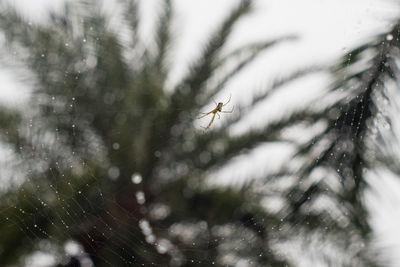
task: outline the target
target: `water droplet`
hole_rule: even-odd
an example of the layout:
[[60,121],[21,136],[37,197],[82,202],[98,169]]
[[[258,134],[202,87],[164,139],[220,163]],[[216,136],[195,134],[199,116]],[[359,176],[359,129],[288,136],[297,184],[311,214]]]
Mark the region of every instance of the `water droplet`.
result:
[[131,177],[132,182],[135,184],[140,184],[142,181],[142,176],[138,173],[134,173]]
[[387,34],[386,36],[386,40],[391,41],[393,39],[393,35],[391,34]]
[[146,236],[146,242],[150,243],[148,244],[153,244],[156,240],[155,236],[151,234],[151,235]]
[[119,143],[115,142],[115,144],[114,142],[112,146],[114,150],[118,150],[120,147]]
[[143,191],[138,191],[136,194],[136,199],[138,203],[139,204],[141,205],[145,203],[145,195]]
[[114,166],[112,166],[112,167],[108,169],[108,174],[110,178],[114,180],[118,178],[120,175],[120,171],[118,167]]

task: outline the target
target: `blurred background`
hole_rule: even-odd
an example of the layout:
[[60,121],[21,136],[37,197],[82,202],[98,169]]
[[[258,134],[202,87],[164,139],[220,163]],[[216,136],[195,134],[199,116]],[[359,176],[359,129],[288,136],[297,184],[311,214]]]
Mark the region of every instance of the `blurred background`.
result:
[[[400,9],[398,2],[372,0],[330,1],[305,0],[301,1],[225,0],[218,1],[118,0],[29,1],[25,0],[0,2],[0,266],[399,266],[400,183],[399,106]],[[216,102],[228,103],[222,110],[234,113],[218,113],[209,129],[205,130],[213,116],[197,117],[216,108]]]

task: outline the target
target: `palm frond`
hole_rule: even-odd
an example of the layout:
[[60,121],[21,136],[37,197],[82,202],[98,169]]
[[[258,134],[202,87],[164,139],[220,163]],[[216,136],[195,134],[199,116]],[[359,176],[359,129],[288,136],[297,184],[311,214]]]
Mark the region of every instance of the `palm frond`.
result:
[[266,50],[268,48],[283,41],[296,39],[292,37],[285,37],[270,41],[257,43],[248,45],[241,47],[230,53],[220,60],[218,64],[221,68],[223,66],[235,58],[240,58],[231,69],[228,73],[224,74],[223,76],[214,87],[208,90],[202,100],[205,102],[209,101],[234,77],[242,70],[255,60],[259,54]]
[[[230,14],[224,21],[221,26],[211,37],[202,52],[198,60],[191,66],[188,74],[178,86],[171,98],[171,105],[176,109],[195,107],[196,106],[195,99],[199,94],[201,94],[206,82],[211,78],[213,72],[216,68],[218,63],[218,58],[225,43],[234,26],[239,19],[250,11],[251,5],[251,1],[247,0],[243,0]],[[177,114],[173,114],[171,120],[171,126],[176,122],[175,116]]]

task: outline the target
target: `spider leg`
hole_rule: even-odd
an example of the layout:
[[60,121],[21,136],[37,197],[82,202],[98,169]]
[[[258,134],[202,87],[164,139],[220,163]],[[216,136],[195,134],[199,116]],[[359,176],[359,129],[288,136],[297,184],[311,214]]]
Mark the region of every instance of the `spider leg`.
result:
[[229,99],[225,104],[222,105],[225,106],[230,102],[231,98],[231,93]]
[[215,110],[215,109],[207,113],[200,112],[202,113],[200,114],[205,114],[199,117],[196,118],[199,119],[200,119],[214,112]]
[[221,111],[221,113],[233,113],[234,109],[234,105],[232,109],[233,110],[227,111]]
[[216,115],[218,115],[218,119],[220,119],[221,118],[219,114],[218,113],[217,111]]
[[201,127],[204,128],[206,130],[208,130],[212,124],[215,118],[216,113],[215,112],[212,118],[207,127]]

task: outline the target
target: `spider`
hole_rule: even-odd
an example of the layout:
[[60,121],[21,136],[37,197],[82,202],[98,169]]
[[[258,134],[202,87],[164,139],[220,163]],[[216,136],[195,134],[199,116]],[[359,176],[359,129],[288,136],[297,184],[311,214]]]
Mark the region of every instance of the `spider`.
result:
[[232,113],[234,109],[234,106],[231,111],[224,111],[223,112],[222,107],[227,105],[230,101],[231,100],[231,96],[230,94],[229,100],[224,104],[223,102],[219,102],[218,104],[213,100],[217,107],[209,112],[205,113],[201,112],[201,114],[205,114],[201,116],[196,119],[200,119],[210,114],[213,114],[213,116],[207,127],[204,127],[200,126],[206,130],[208,130],[212,124],[214,120],[216,115],[218,115],[219,120],[220,118],[220,114],[219,116],[218,112],[223,113]]

